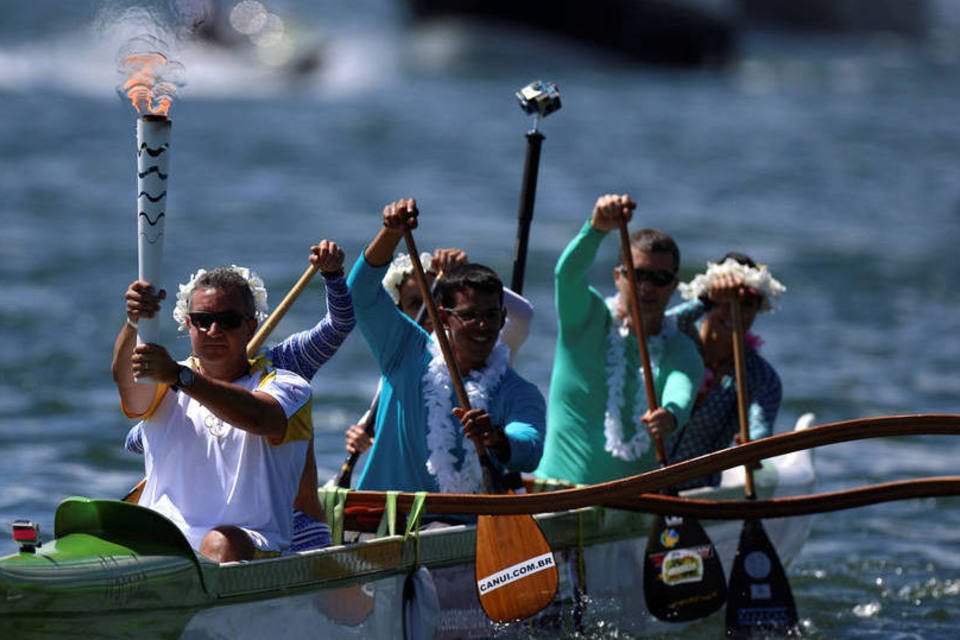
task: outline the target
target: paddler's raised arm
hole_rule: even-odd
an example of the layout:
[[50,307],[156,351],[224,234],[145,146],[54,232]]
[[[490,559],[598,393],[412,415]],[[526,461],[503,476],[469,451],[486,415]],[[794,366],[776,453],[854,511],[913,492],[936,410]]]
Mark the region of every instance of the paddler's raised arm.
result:
[[559,258],[554,272],[558,320],[562,328],[573,328],[588,322],[594,317],[591,312],[594,306],[604,304],[602,296],[590,288],[588,280],[589,271],[595,259],[601,243],[609,231],[617,229],[621,218],[629,222],[636,204],[627,194],[609,194],[598,197],[588,222],[584,224],[577,236],[571,241]]
[[131,416],[141,415],[147,411],[153,402],[158,390],[157,383],[138,383],[135,377],[141,374],[141,363],[133,356],[137,343],[137,323],[141,317],[146,318],[154,317],[160,308],[160,301],[165,299],[165,291],[160,291],[158,296],[150,284],[141,280],[132,282],[125,294],[125,321],[121,328],[114,345],[112,368],[113,378],[117,386],[124,412]]
[[324,363],[332,357],[354,327],[355,319],[353,304],[342,270],[344,252],[334,241],[323,240],[312,246],[309,261],[320,270],[325,282],[327,312],[320,322],[311,329],[295,333],[269,350],[268,356],[275,366],[292,371],[310,381]]
[[385,206],[383,210],[383,225],[377,235],[364,252],[364,256],[367,263],[374,267],[382,267],[392,262],[394,250],[403,238],[405,230],[417,228],[417,207],[415,198],[397,200]]

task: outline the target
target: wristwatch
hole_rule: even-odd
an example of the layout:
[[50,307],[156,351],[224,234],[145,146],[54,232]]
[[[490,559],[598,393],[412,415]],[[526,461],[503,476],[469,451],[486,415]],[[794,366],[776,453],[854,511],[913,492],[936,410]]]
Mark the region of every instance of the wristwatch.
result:
[[193,369],[187,366],[179,365],[178,370],[178,380],[172,387],[173,391],[178,391],[182,388],[190,388],[194,383],[196,378]]

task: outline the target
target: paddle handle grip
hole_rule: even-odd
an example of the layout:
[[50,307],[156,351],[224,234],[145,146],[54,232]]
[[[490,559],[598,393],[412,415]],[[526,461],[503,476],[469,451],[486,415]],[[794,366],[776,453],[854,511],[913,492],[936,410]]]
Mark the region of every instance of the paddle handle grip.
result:
[[[735,296],[731,303],[731,315],[734,328],[733,335],[734,366],[736,382],[739,429],[741,443],[745,444],[750,441],[750,437],[748,421],[748,403],[749,399],[745,376],[745,355],[744,332],[741,308],[739,297]],[[744,466],[745,472],[745,494],[748,499],[755,499],[756,495],[752,468],[749,464]]]
[[[648,409],[652,411],[658,409],[658,404],[654,386],[652,369],[646,337],[646,331],[643,321],[642,309],[639,300],[639,290],[635,273],[632,253],[626,221],[620,218],[618,222],[621,250],[628,283],[630,309],[637,338],[643,373],[645,391]],[[653,439],[655,444],[657,460],[662,466],[666,461],[664,446],[659,434],[655,434]]]
[[293,287],[259,328],[247,346],[247,356],[252,357],[256,355],[266,340],[308,284],[318,269],[318,266],[311,264],[300,277]]
[[537,186],[542,141],[546,138],[539,131],[533,130],[526,133],[527,143],[522,186],[518,212],[518,225],[511,283],[510,289],[520,296],[523,288],[530,230],[533,217]]

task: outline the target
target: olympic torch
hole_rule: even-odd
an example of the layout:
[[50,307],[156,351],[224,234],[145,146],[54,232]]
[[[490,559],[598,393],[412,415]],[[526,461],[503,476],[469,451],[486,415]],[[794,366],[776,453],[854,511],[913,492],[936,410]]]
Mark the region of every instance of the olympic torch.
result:
[[[145,114],[137,119],[137,149],[138,269],[138,278],[152,284],[156,291],[161,290],[163,243],[167,187],[171,122],[165,115]],[[159,317],[141,318],[138,323],[139,342],[159,343]]]
[[[162,288],[162,261],[171,130],[171,122],[168,116],[176,86],[175,82],[164,81],[164,76],[176,75],[181,68],[179,64],[171,61],[161,52],[133,52],[121,57],[120,68],[126,79],[118,89],[130,100],[137,112],[137,222],[138,244],[138,279],[149,282],[158,293]],[[140,342],[160,343],[159,317],[140,319],[138,323],[138,338]],[[145,40],[138,40],[131,44],[142,44]]]

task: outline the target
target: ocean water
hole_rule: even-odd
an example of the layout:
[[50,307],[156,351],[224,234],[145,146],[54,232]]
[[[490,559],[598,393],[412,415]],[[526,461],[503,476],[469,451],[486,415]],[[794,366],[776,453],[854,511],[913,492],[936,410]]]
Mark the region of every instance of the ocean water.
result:
[[[629,65],[617,58],[538,35],[453,21],[427,28],[410,23],[400,3],[378,0],[343,3],[288,2],[271,7],[285,20],[293,60],[318,62],[312,74],[269,65],[254,47],[201,44],[149,25],[171,22],[168,7],[149,15],[129,2],[21,2],[0,3],[0,388],[0,524],[31,516],[50,534],[55,504],[68,495],[119,497],[142,476],[142,461],[120,446],[129,423],[119,412],[109,370],[112,343],[122,321],[122,293],[136,274],[135,115],[116,95],[116,53],[127,40],[149,28],[166,39],[187,80],[174,106],[163,286],[172,291],[199,266],[247,264],[263,275],[275,304],[305,269],[308,244],[327,237],[344,245],[351,263],[378,228],[380,207],[397,197],[417,196],[421,210],[420,247],[453,246],[509,275],[528,119],[517,107],[512,92],[537,77],[558,83],[564,107],[543,122],[543,153],[525,291],[537,310],[530,337],[517,359],[517,369],[547,391],[555,334],[551,268],[602,192],[629,192],[639,201],[636,223],[668,230],[680,243],[685,279],[733,248],[751,254],[789,287],[779,309],[754,325],[785,384],[780,429],[808,410],[822,423],[876,415],[956,412],[960,395],[960,118],[960,37],[948,27],[919,43],[891,38],[748,33],[740,61],[725,72],[668,71]],[[960,633],[960,500],[940,498],[874,506],[820,517],[789,574],[808,638],[955,638]],[[830,446],[815,452],[821,490],[954,473],[960,448],[953,438],[913,437]],[[342,432],[365,408],[377,385],[373,362],[357,333],[313,381],[320,478],[332,476],[343,458]],[[324,310],[319,282],[304,294],[275,332],[278,338],[313,324]],[[594,284],[608,291],[617,242],[608,239],[594,270]],[[182,356],[189,346],[168,316],[162,329],[167,348]],[[683,633],[684,637],[720,637],[722,622],[711,619]]]

